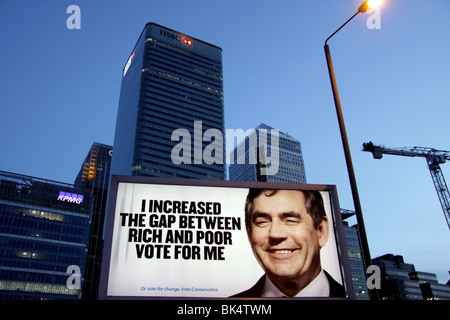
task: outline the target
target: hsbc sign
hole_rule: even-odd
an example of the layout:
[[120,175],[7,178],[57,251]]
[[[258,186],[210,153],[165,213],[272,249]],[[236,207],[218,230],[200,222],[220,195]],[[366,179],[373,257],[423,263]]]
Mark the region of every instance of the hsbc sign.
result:
[[168,38],[173,39],[177,41],[181,42],[188,45],[193,45],[193,41],[177,34],[172,33],[162,29],[160,29],[160,35],[161,35]]

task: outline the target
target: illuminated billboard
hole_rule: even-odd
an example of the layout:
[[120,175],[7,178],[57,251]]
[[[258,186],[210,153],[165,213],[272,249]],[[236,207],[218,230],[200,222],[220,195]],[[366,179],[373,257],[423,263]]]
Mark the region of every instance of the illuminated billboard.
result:
[[112,176],[105,233],[105,241],[99,299],[192,298],[305,297],[353,298],[353,294],[341,219],[335,186],[322,185],[175,179],[122,176]]

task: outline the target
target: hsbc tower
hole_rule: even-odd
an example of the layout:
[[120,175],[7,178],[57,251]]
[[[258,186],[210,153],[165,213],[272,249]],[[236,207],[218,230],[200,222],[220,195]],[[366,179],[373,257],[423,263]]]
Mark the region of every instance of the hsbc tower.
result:
[[[148,23],[144,28],[123,69],[121,87],[114,142],[114,153],[112,159],[111,175],[149,176],[225,180],[225,154],[221,163],[208,164],[195,162],[176,164],[171,159],[172,149],[180,142],[173,139],[172,134],[176,129],[185,128],[194,141],[194,123],[202,123],[202,133],[213,128],[224,132],[224,113],[222,59],[222,49],[206,42],[154,23]],[[202,142],[202,150],[193,146],[191,153],[192,159],[207,146],[209,142]]]

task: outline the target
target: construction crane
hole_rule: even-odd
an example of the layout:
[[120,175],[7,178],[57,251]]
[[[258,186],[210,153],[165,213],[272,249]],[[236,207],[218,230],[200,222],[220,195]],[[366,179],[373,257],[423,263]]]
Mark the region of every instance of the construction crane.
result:
[[375,145],[371,142],[363,143],[362,151],[372,152],[374,159],[381,159],[384,154],[398,155],[402,156],[417,157],[423,157],[426,159],[438,196],[442,208],[449,228],[450,230],[450,193],[439,165],[444,163],[448,160],[450,160],[450,151],[437,150],[432,148],[419,147],[401,148],[389,148],[379,145]]

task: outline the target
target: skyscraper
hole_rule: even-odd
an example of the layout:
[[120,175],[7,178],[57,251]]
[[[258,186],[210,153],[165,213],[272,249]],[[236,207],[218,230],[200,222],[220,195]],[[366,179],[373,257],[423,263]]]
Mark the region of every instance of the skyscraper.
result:
[[[211,179],[225,179],[224,140],[221,147],[214,150],[214,156],[223,159],[211,164],[204,162],[203,152],[213,139],[204,133],[211,129],[224,132],[224,112],[222,66],[222,49],[216,46],[154,23],[148,23],[144,28],[123,70],[114,144],[114,151],[111,173],[124,175]],[[190,160],[179,164],[173,160],[174,152],[178,157],[180,152]],[[174,148],[181,143],[185,146],[181,150]],[[181,130],[185,135],[173,135]]]
[[112,146],[96,142],[94,141],[84,160],[81,168],[74,182],[75,185],[97,189],[108,189],[112,152]]
[[355,215],[354,211],[341,208],[341,216],[343,220],[344,235],[346,243],[347,251],[350,267],[350,272],[352,279],[355,299],[360,300],[370,300],[370,294],[367,285],[367,279],[364,266],[363,251],[362,251],[358,225],[350,226],[347,220]]
[[106,210],[106,206],[109,183],[112,152],[112,146],[94,142],[86,156],[74,183],[75,185],[88,188],[92,191],[94,196],[92,214],[89,242],[85,272],[84,277],[83,299],[91,300],[97,298],[98,285],[100,273],[102,246],[103,244],[102,239],[104,222]]
[[[257,181],[276,182],[299,183],[306,183],[306,176],[300,141],[285,133],[281,132],[276,132],[279,134],[273,134],[273,128],[263,123],[258,126],[233,150],[230,156],[230,161],[229,174],[230,180],[243,181]],[[276,170],[268,170],[264,175],[264,165]],[[269,162],[266,158],[270,158]]]

